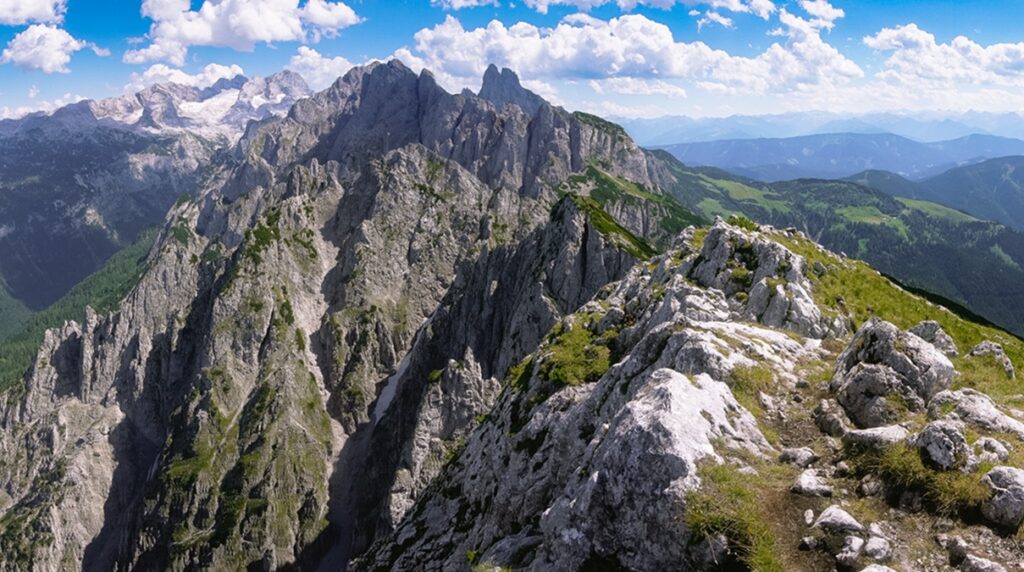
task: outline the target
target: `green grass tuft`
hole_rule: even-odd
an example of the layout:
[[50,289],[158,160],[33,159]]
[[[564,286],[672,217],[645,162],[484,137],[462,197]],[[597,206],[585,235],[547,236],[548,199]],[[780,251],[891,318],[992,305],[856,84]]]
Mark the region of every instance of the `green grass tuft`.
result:
[[604,340],[595,338],[594,334],[584,325],[577,321],[567,328],[563,326],[557,327],[552,340],[546,351],[544,359],[541,365],[540,374],[546,380],[564,385],[578,385],[595,381],[609,369],[611,353]]
[[780,560],[774,533],[756,488],[750,481],[757,478],[740,473],[735,466],[724,464],[707,464],[700,467],[699,474],[702,480],[701,490],[688,494],[686,513],[686,525],[698,539],[709,539],[724,535],[741,568],[759,572],[782,572],[784,568]]

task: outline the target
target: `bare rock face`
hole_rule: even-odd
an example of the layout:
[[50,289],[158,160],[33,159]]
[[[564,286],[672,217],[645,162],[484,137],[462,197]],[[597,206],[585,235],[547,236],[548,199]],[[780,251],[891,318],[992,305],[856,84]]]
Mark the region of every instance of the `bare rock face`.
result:
[[522,87],[516,74],[505,67],[499,71],[492,63],[485,72],[479,95],[482,98],[492,102],[499,107],[505,104],[516,105],[529,115],[535,114],[546,102],[540,97]]
[[831,497],[833,492],[832,487],[819,476],[818,471],[811,469],[805,469],[798,477],[791,489],[792,493],[809,496]]
[[974,389],[967,388],[959,390],[942,392],[936,395],[929,405],[928,414],[929,418],[936,419],[946,416],[955,416],[966,423],[988,431],[1012,433],[1020,439],[1024,439],[1024,423],[1003,411],[989,396]]
[[[1,566],[20,570],[32,561],[40,569],[284,568],[338,549],[341,559],[393,527],[494,404],[501,378],[542,340],[548,329],[638,262],[623,246],[623,228],[591,220],[600,210],[585,212],[550,191],[594,160],[613,173],[655,188],[665,169],[626,137],[540,101],[533,113],[468,94],[448,94],[430,77],[393,62],[355,69],[326,91],[295,103],[284,118],[251,123],[241,139],[206,176],[196,198],[174,206],[149,258],[148,270],[117,311],[49,332],[21,393],[0,402]],[[225,83],[217,89],[245,91],[243,116],[302,92],[288,74],[252,84]],[[185,93],[155,92],[147,121],[188,122],[173,98]],[[356,522],[367,537],[352,540]]]
[[[701,489],[700,468],[705,464],[740,464],[739,471],[754,471],[740,458],[770,459],[776,455],[747,410],[741,407],[725,382],[735,367],[756,359],[779,365],[780,371],[810,350],[788,336],[761,324],[739,324],[727,321],[735,311],[720,291],[698,287],[687,278],[701,252],[682,252],[634,267],[629,274],[558,325],[534,353],[514,369],[488,418],[468,435],[466,445],[384,541],[376,543],[358,565],[359,569],[383,566],[440,570],[461,567],[468,550],[481,562],[538,570],[579,568],[584,563],[598,561],[638,569],[685,567],[725,550],[727,545],[695,537],[679,515],[686,513],[691,493]],[[582,344],[573,354],[602,363],[593,370],[562,370],[563,347],[570,339]],[[617,362],[605,361],[603,347],[615,348]],[[745,345],[727,342],[738,337],[750,341]]]
[[848,532],[859,533],[864,530],[864,526],[846,511],[836,505],[831,505],[823,511],[816,520],[813,526],[833,534]]
[[929,423],[916,435],[912,439],[913,443],[921,452],[924,459],[931,464],[941,470],[949,470],[962,468],[972,460],[973,453],[964,436],[964,427],[962,423],[953,421],[940,420]]
[[921,412],[936,393],[950,388],[955,373],[951,362],[932,345],[911,333],[901,331],[892,324],[873,318],[863,325],[840,357],[830,387],[852,420],[860,427],[874,427],[894,422],[901,414],[900,408]]
[[690,275],[698,284],[721,291],[741,306],[740,314],[745,319],[758,321],[768,326],[789,329],[810,337],[823,337],[837,327],[824,318],[810,295],[810,284],[804,273],[805,262],[802,257],[794,254],[776,242],[760,237],[757,232],[747,231],[718,221],[705,238],[700,255],[694,262]]
[[879,451],[896,445],[905,441],[909,436],[909,431],[900,425],[890,425],[866,429],[850,430],[843,435],[843,442],[850,446],[861,449]]
[[1003,466],[994,468],[985,475],[983,482],[992,492],[992,497],[982,505],[982,512],[984,516],[995,524],[1013,529],[1019,526],[1024,519],[1024,469]]
[[948,357],[952,358],[957,356],[959,353],[954,341],[945,331],[938,322],[931,320],[925,320],[910,328],[909,332],[914,334],[933,345]]

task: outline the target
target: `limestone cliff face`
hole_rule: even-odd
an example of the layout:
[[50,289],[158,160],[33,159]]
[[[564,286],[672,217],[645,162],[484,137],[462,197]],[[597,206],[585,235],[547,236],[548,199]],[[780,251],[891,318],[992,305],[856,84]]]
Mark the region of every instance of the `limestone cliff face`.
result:
[[[327,90],[296,103],[285,117],[250,124],[239,144],[221,155],[195,198],[172,208],[139,283],[111,315],[88,314],[48,333],[23,384],[0,399],[0,569],[107,570],[343,569],[454,570],[499,566],[536,570],[637,569],[853,569],[890,563],[908,569],[1004,560],[1020,550],[1009,535],[993,536],[1024,521],[1024,476],[1018,469],[1024,426],[1008,382],[1024,347],[1001,332],[970,324],[895,287],[862,264],[824,251],[798,232],[761,227],[743,218],[706,226],[662,192],[673,175],[610,122],[554,107],[526,91],[512,74],[489,69],[481,94],[447,94],[431,77],[393,62],[354,69]],[[942,550],[919,550],[920,511],[944,518]]]
[[[782,259],[799,269],[803,259],[770,242],[721,224],[712,230],[699,251],[689,242],[683,248],[633,268],[624,279],[604,289],[576,313],[563,319],[508,379],[492,410],[469,435],[435,482],[411,509],[388,541],[380,544],[360,563],[364,568],[449,570],[465,566],[467,551],[481,562],[538,570],[576,570],[589,561],[644,571],[695,565],[699,548],[681,515],[686,513],[689,493],[700,488],[699,464],[731,460],[741,465],[776,454],[751,414],[737,402],[728,384],[732,370],[768,360],[782,371],[817,355],[820,333],[801,343],[771,328],[805,327],[772,322],[739,324],[744,311],[737,295],[752,287],[739,285],[725,296],[721,290],[706,288],[707,277],[728,271],[734,258],[716,255],[722,242],[747,240],[752,251],[751,264],[772,273]],[[792,300],[798,315],[810,314],[811,301]],[[825,332],[827,323],[819,317],[806,325],[812,332]],[[808,286],[802,274],[794,274],[795,287]]]
[[[545,104],[529,114],[521,106],[443,92],[427,73],[418,76],[397,62],[356,69],[328,90],[296,105],[286,118],[255,124],[195,200],[176,205],[151,255],[148,271],[117,312],[49,332],[22,390],[8,395],[2,407],[0,563],[12,569],[34,561],[39,569],[274,567],[318,560],[357,524],[364,546],[400,517],[403,509],[437,472],[438,445],[461,437],[488,408],[507,367],[532,351],[550,326],[628,270],[636,260],[571,201],[557,202],[555,190],[573,170],[595,159],[631,172],[644,153],[626,139],[598,136],[570,114]],[[370,457],[356,453],[362,440],[383,449]],[[352,475],[381,475],[372,485]],[[349,502],[349,491],[360,491],[359,502]]]

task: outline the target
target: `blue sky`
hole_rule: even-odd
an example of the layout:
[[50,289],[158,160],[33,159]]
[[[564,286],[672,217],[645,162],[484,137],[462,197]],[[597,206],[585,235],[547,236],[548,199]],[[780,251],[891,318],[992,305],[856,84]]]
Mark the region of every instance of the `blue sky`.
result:
[[484,68],[491,62],[517,70],[527,85],[565,107],[622,116],[762,114],[811,109],[850,112],[894,110],[1011,111],[1024,108],[1024,11],[1024,1],[965,2],[946,0],[883,1],[801,0],[361,0],[23,0],[0,0],[0,116],[12,116],[78,99],[108,97],[167,80],[203,85],[243,69],[247,75],[265,75],[287,67],[300,72],[318,89],[352,65],[398,56],[415,69],[427,68],[449,89],[476,88]]

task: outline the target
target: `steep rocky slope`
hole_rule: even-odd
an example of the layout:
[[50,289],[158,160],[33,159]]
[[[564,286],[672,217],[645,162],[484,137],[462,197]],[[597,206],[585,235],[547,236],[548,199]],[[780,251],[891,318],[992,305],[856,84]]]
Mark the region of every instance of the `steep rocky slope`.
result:
[[[560,200],[559,185],[594,160],[616,175],[653,186],[649,157],[625,136],[603,131],[545,103],[530,115],[516,105],[445,93],[427,73],[418,76],[395,62],[354,70],[327,91],[298,103],[285,118],[253,126],[197,199],[178,203],[150,256],[149,269],[118,311],[49,332],[22,391],[9,395],[2,412],[2,561],[10,568],[32,561],[42,568],[165,568],[267,566],[341,557],[373,540],[385,505],[396,516],[439,468],[413,442],[442,443],[463,434],[487,408],[507,368],[531,351],[552,325],[653,250],[644,237],[618,224],[593,200],[579,196]],[[431,379],[460,389],[452,400],[427,389]],[[392,413],[400,408],[424,409],[419,421]],[[413,475],[404,489],[393,477],[401,470]],[[497,92],[521,89],[516,79]],[[640,202],[623,210],[644,211]]]
[[[996,562],[1018,566],[1024,544],[1014,533],[1024,518],[1024,471],[1019,470],[1024,414],[997,403],[1021,404],[1019,390],[993,341],[963,348],[988,335],[1020,350],[1019,340],[966,322],[899,289],[858,263],[827,253],[795,231],[746,230],[719,222],[708,233],[689,231],[680,247],[637,267],[557,325],[534,353],[512,369],[494,406],[447,461],[440,474],[389,535],[356,564],[359,569],[659,570],[663,569],[848,570],[1001,569]],[[873,316],[861,304],[874,301],[909,331]],[[848,300],[831,298],[835,284],[843,284]]]
[[[590,115],[566,113],[524,90],[512,73],[489,70],[480,94],[448,94],[430,76],[391,62],[354,69],[327,90],[295,103],[286,116],[251,123],[237,145],[215,164],[195,198],[175,204],[149,256],[148,269],[117,311],[49,331],[25,380],[0,403],[0,568],[49,570],[342,569],[353,557],[357,568],[455,570],[492,566],[540,569],[660,569],[666,567],[809,569],[887,561],[907,570],[985,557],[1012,563],[1017,473],[994,465],[1018,465],[1024,434],[1011,369],[1024,355],[1024,344],[1000,331],[969,323],[898,288],[863,264],[827,253],[795,230],[777,231],[740,218],[707,226],[663,191],[676,180],[660,159],[636,146],[618,127]],[[939,513],[951,556],[917,533]],[[929,464],[916,450],[953,464]],[[918,458],[908,469],[891,461]]]

